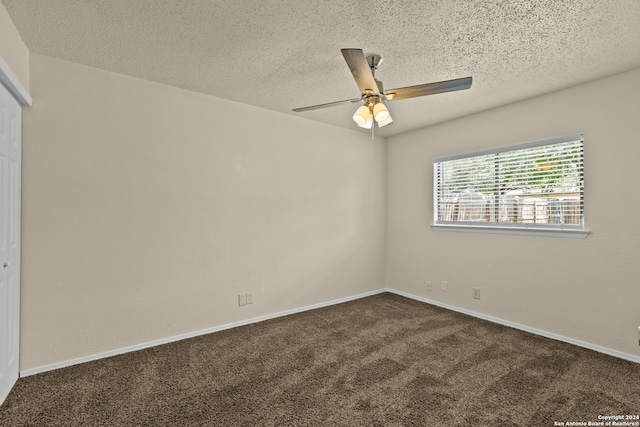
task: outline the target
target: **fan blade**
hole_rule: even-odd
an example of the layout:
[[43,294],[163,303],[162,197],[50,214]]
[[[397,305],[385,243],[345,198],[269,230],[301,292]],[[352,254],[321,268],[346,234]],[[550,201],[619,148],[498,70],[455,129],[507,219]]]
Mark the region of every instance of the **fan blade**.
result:
[[395,101],[396,100],[404,99],[453,91],[468,89],[472,83],[472,77],[471,77],[457,79],[437,82],[400,88],[387,90],[385,93],[386,99]]
[[376,95],[380,94],[376,81],[369,65],[363,53],[362,49],[341,49],[344,58],[360,89],[361,94],[363,94],[371,92]]
[[354,99],[338,101],[329,103],[322,104],[311,106],[293,109],[294,112],[301,112],[319,109],[336,106],[351,103],[361,102],[361,98],[354,98]]

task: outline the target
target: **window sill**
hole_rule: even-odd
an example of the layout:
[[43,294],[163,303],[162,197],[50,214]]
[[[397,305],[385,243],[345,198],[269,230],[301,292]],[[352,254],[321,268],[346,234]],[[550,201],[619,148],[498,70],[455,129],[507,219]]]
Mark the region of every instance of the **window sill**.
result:
[[557,229],[552,229],[528,227],[506,227],[484,226],[443,224],[435,224],[431,225],[432,230],[441,231],[468,232],[476,233],[497,234],[522,235],[545,237],[578,238],[586,238],[589,233],[589,230]]

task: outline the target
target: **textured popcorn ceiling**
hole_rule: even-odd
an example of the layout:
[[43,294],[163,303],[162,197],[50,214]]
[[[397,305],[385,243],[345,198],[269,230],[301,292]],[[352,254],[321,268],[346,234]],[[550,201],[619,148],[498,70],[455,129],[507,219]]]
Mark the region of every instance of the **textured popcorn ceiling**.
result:
[[640,0],[437,0],[319,1],[245,0],[223,1],[201,0],[2,0],[30,51],[331,124],[359,130],[350,118],[356,106],[349,105],[295,114],[293,108],[359,97],[359,91],[340,52],[340,48],[360,48],[385,57],[376,75],[387,89],[473,75],[473,87],[469,90],[388,103],[395,122],[378,133],[387,136],[527,98],[640,66]]

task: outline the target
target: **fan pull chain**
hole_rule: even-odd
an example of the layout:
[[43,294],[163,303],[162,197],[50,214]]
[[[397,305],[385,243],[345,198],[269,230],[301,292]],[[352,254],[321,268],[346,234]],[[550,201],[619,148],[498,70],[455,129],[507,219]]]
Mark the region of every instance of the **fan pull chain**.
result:
[[[376,124],[376,122],[374,118],[372,118],[371,129],[371,135],[373,141],[374,139],[374,131]],[[369,107],[371,116],[373,117],[373,107],[371,104]]]

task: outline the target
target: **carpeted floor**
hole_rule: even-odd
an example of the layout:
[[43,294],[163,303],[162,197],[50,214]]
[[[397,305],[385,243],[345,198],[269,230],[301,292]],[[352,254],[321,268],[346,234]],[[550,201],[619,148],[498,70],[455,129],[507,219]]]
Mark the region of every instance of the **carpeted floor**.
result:
[[341,426],[553,426],[563,422],[597,422],[599,416],[640,414],[640,365],[523,332],[387,293],[329,307],[323,308],[20,379],[0,410],[0,426]]

